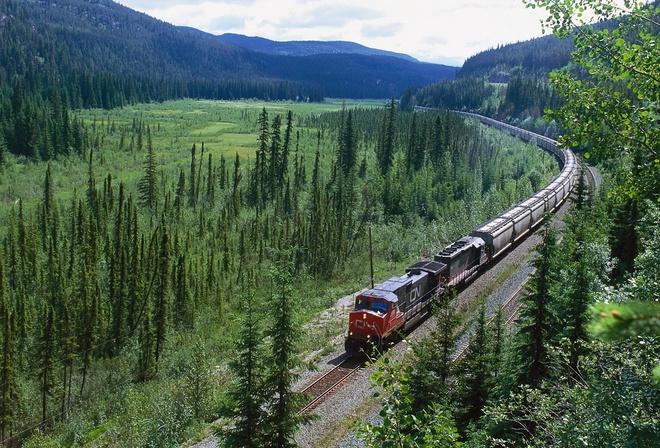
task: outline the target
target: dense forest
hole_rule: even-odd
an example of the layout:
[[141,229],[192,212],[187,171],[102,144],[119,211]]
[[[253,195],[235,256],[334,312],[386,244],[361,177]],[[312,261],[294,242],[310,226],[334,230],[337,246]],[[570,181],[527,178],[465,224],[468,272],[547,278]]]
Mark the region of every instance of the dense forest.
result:
[[[220,416],[233,421],[216,432],[226,446],[287,446],[302,422],[296,411],[300,398],[289,389],[306,353],[327,348],[329,338],[344,331],[345,320],[309,325],[338,298],[368,284],[368,233],[372,231],[377,276],[400,272],[412,257],[427,256],[541,187],[557,169],[556,162],[536,148],[446,111],[452,109],[480,112],[555,137],[598,165],[606,180],[597,193],[579,181],[561,241],[550,226],[543,229],[530,286],[514,330],[508,333],[501,318],[481,312],[472,320],[472,344],[458,365],[447,362],[460,320],[447,297],[437,305],[434,331],[401,362],[385,356],[373,381],[385,390],[382,413],[401,419],[358,425],[358,434],[370,445],[458,446],[654,446],[660,405],[657,334],[658,224],[658,20],[654,8],[635,9],[616,28],[584,27],[576,10],[557,10],[546,22],[559,37],[487,51],[493,63],[488,71],[472,59],[459,79],[402,89],[399,80],[375,91],[362,81],[340,91],[347,96],[391,98],[358,105],[318,103],[342,77],[321,86],[313,81],[312,66],[347,64],[360,74],[361,56],[313,56],[314,65],[297,67],[298,59],[268,59],[272,78],[243,50],[155,21],[111,2],[71,0],[56,3],[0,1],[0,223],[0,440],[8,446],[177,446]],[[567,68],[550,73],[537,59],[555,41],[552,62],[564,66],[566,47],[574,50]],[[274,103],[198,101],[207,98],[290,100]],[[403,73],[409,62],[384,60],[388,70]],[[617,10],[598,7],[605,1],[589,0],[608,22]],[[235,76],[235,68],[251,75],[244,81]],[[502,68],[522,58],[519,69]]]
[[[66,0],[55,3],[17,0],[3,0],[0,5],[0,89],[13,89],[17,76],[24,80],[24,90],[45,99],[49,98],[51,90],[58,89],[67,106],[75,108],[102,107],[108,109],[132,103],[184,98],[230,99],[253,98],[277,100],[319,101],[326,97],[385,98],[399,95],[409,85],[421,86],[441,78],[453,78],[457,68],[431,64],[423,64],[392,56],[345,54],[333,55],[331,65],[326,58],[315,55],[304,57],[266,55],[225,43],[217,37],[176,27],[136,12],[110,0]],[[352,78],[341,77],[346,66],[351,68]]]
[[[372,382],[386,391],[381,397],[381,423],[359,423],[358,432],[368,446],[480,447],[487,446],[518,447],[587,446],[656,447],[660,436],[660,391],[658,282],[659,199],[657,156],[660,133],[657,104],[659,55],[657,41],[660,30],[657,3],[641,4],[625,1],[626,14],[621,17],[620,1],[551,2],[530,0],[527,5],[551,9],[545,25],[558,37],[575,41],[570,67],[552,72],[542,90],[552,88],[562,100],[547,108],[546,115],[562,127],[561,144],[577,149],[588,161],[597,162],[606,179],[597,192],[580,178],[560,233],[548,224],[541,230],[542,240],[532,264],[534,269],[513,330],[508,334],[501,309],[491,313],[484,307],[470,323],[470,344],[463,358],[455,363],[446,355],[453,352],[461,320],[449,300],[440,300],[435,314],[435,328],[402,362],[387,355],[380,361]],[[593,26],[584,23],[585,17],[597,17],[600,21]],[[512,108],[526,109],[525,101],[511,103]],[[616,28],[601,26],[616,18]],[[505,96],[513,100],[517,95],[509,94],[510,83]]]
[[[270,265],[278,266],[284,250],[297,289],[307,291],[302,313],[313,313],[324,305],[322,287],[353,270],[357,284],[368,272],[355,267],[365,262],[367,227],[373,228],[377,258],[397,266],[420,252],[428,253],[535,190],[557,169],[554,160],[509,137],[504,146],[502,137],[449,113],[400,113],[392,101],[386,107],[348,108],[317,114],[269,113],[268,108],[237,110],[190,102],[191,107],[204,107],[208,121],[164,120],[164,112],[85,112],[76,118],[82,143],[79,153],[59,154],[54,162],[32,165],[43,170],[38,182],[13,176],[22,160],[11,154],[4,164],[3,177],[31,184],[25,191],[3,181],[6,189],[32,192],[9,206],[3,216],[1,287],[5,347],[3,393],[2,434],[27,439],[39,427],[48,434],[58,426],[57,444],[81,443],[93,428],[104,426],[102,440],[115,444],[128,437],[137,444],[164,443],[186,436],[194,425],[213,417],[218,404],[211,384],[226,380],[225,375],[208,377],[192,365],[202,353],[213,353],[216,365],[224,363],[238,334],[232,315],[239,312],[250,294],[255,306],[268,298]],[[184,147],[177,139],[218,122],[217,115],[238,125],[252,149],[240,156],[198,142]],[[205,383],[203,407],[184,382],[187,375],[197,375],[195,384]],[[158,412],[162,420],[138,428],[121,422]],[[79,173],[65,181],[76,189],[62,187],[64,171]],[[422,236],[429,225],[436,229],[435,235]],[[163,396],[153,388],[174,391]],[[269,313],[261,311],[261,320],[269,321]],[[38,437],[32,442],[38,446],[46,440]],[[155,409],[168,406],[166,415]]]

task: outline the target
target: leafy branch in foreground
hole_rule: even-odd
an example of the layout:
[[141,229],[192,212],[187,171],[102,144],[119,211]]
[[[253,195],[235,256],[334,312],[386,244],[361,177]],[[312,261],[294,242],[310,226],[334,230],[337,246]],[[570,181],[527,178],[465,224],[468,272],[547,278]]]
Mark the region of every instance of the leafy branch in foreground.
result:
[[436,405],[432,405],[418,413],[413,413],[413,396],[410,392],[410,380],[413,368],[393,359],[391,353],[387,353],[376,363],[377,369],[371,376],[372,386],[384,391],[374,393],[374,398],[380,398],[383,405],[380,414],[382,425],[360,422],[356,423],[358,436],[365,441],[368,447],[426,447],[449,448],[459,446],[459,435],[448,411],[443,411]]

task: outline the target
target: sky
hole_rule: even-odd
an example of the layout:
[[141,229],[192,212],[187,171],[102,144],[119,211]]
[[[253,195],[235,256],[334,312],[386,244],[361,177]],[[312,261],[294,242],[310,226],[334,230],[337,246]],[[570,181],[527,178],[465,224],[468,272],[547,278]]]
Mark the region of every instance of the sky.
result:
[[306,40],[339,40],[350,41],[374,48],[408,54],[421,61],[459,66],[470,56],[497,46],[543,36],[540,21],[548,15],[544,10],[526,9],[521,0],[213,0],[116,0],[122,4],[174,25],[189,26],[214,34],[234,33],[261,37],[277,41]]

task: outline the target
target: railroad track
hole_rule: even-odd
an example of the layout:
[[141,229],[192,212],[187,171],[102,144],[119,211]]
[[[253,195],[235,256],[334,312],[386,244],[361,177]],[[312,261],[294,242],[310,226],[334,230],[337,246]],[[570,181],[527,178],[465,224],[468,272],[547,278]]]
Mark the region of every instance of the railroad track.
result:
[[364,361],[356,357],[346,357],[342,362],[325,372],[311,383],[302,389],[300,392],[308,394],[314,398],[299,412],[304,413],[308,412],[319,404],[331,393],[336,390],[350,378],[363,368],[365,367]]

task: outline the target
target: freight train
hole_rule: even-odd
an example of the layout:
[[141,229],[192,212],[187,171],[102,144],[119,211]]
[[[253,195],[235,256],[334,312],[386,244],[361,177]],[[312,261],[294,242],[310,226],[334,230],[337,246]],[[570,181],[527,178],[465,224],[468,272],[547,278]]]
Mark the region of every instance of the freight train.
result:
[[410,266],[402,276],[392,278],[358,294],[355,299],[354,309],[349,313],[349,325],[345,339],[345,350],[351,354],[369,353],[375,348],[380,350],[418,323],[429,311],[434,298],[441,294],[448,288],[461,286],[475,277],[492,262],[541,223],[548,212],[552,212],[564,202],[569,195],[578,174],[577,159],[571,150],[558,150],[553,139],[483,116],[462,112],[456,112],[462,115],[475,118],[485,124],[506,132],[525,141],[534,143],[557,158],[562,166],[561,172],[544,188],[472,231],[470,235],[464,236],[437,253],[432,261],[420,261]]

